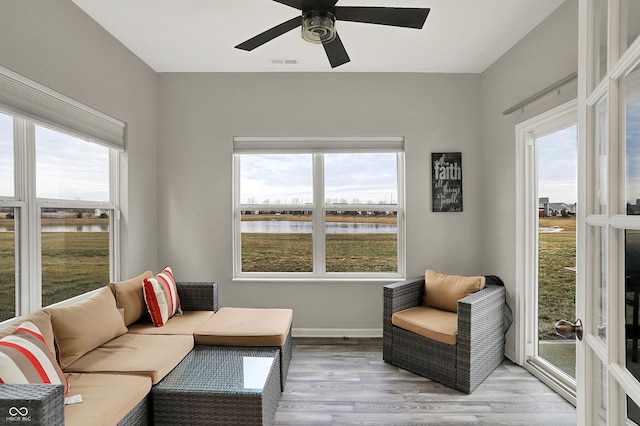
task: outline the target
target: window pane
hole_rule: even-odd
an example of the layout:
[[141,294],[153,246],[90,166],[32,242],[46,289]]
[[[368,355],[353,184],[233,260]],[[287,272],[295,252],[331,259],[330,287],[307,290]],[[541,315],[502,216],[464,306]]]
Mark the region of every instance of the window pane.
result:
[[595,88],[602,80],[607,73],[607,44],[608,34],[607,30],[608,24],[608,0],[596,0],[594,6],[595,18],[593,52],[593,87]]
[[326,272],[397,272],[398,266],[397,249],[398,245],[397,232],[397,213],[366,211],[336,211],[327,211],[325,228],[326,232]]
[[593,156],[593,175],[594,179],[593,186],[593,201],[592,212],[595,214],[606,214],[607,210],[608,160],[608,138],[607,99],[603,97],[595,106],[592,110],[594,117],[594,133]]
[[606,242],[607,242],[606,228],[592,227],[593,244],[592,245],[595,251],[593,257],[594,258],[592,275],[593,301],[593,329],[597,330],[597,334],[600,339],[605,342],[607,333],[606,327],[607,319],[607,265],[608,259]]
[[43,307],[106,285],[110,279],[110,218],[111,212],[91,209],[42,209],[41,218],[41,231]]
[[375,204],[396,205],[398,201],[397,154],[393,153],[344,153],[340,154],[325,154],[325,203],[331,205],[338,204]]
[[16,281],[16,247],[15,220],[16,210],[13,208],[0,208],[0,322],[9,319],[16,315],[15,297]]
[[591,406],[593,411],[593,425],[607,425],[607,399],[608,395],[607,388],[607,373],[601,360],[594,356],[595,360],[593,364],[593,369],[592,376],[594,380],[594,386],[596,390],[592,395],[594,402]]
[[241,240],[242,261],[241,272],[313,272],[312,235],[312,213],[307,211],[277,211],[273,210],[265,211],[250,211],[244,210],[241,215]]
[[14,144],[13,139],[13,117],[0,113],[0,197],[4,196],[9,197],[14,197],[15,192],[14,179],[14,152],[13,148]]
[[636,0],[622,0],[620,5],[621,11],[621,34],[620,39],[621,49],[620,54],[624,53],[631,44],[633,43],[640,33],[640,3]]
[[626,121],[622,124],[626,134],[626,186],[627,214],[640,214],[640,68],[636,68],[631,74],[624,78],[623,84],[624,90],[624,98],[626,114],[621,114],[622,120],[626,115]]
[[43,198],[94,201],[109,201],[109,149],[44,127],[36,126],[36,197]]
[[242,154],[240,158],[240,204],[278,204],[301,205],[313,203],[313,166],[311,154]]
[[625,316],[626,354],[626,364],[627,368],[636,378],[640,379],[640,360],[638,352],[639,348],[640,330],[640,231],[636,230],[626,230],[625,235]]

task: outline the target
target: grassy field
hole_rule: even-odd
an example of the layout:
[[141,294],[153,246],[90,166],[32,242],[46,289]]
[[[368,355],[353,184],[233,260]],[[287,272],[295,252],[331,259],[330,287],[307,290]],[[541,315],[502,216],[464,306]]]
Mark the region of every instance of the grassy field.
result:
[[566,268],[576,267],[576,228],[575,217],[551,217],[547,218],[540,218],[539,227],[550,228],[555,226],[565,229],[561,232],[539,233],[539,336],[541,340],[560,339],[555,333],[554,325],[557,320],[562,319],[574,320],[576,313],[575,301],[576,279],[576,273]]
[[[262,271],[277,272],[312,272],[313,265],[312,258],[312,238],[310,233],[242,233],[242,267],[244,272],[258,272]],[[326,250],[327,272],[382,272],[397,271],[397,238],[395,234],[376,233],[364,233],[360,234],[327,234]]]
[[[102,286],[109,282],[109,235],[105,232],[47,232],[42,235],[43,305],[48,305]],[[540,227],[563,227],[562,232],[540,234],[540,277],[539,298],[540,336],[544,339],[556,338],[553,325],[557,319],[565,318],[572,319],[575,315],[575,273],[565,268],[575,266],[575,218],[557,218],[540,218]],[[327,234],[327,272],[395,271],[397,266],[397,239],[395,234]],[[245,233],[243,237],[243,271],[259,271],[268,269],[275,272],[310,272],[312,268],[312,247],[311,234],[261,234]],[[0,320],[12,317],[14,310],[15,263],[14,256],[14,234],[10,232],[0,232]],[[247,215],[243,220],[309,220],[309,216]],[[102,224],[109,219],[82,219],[68,218],[63,221],[65,225]],[[356,220],[383,223],[397,223],[394,216],[372,216]],[[357,219],[352,217],[329,216],[327,220],[344,221]],[[0,218],[0,226],[12,225],[12,221]],[[43,220],[43,224],[60,224],[60,220]]]
[[[43,232],[42,237],[42,263],[43,305],[46,306],[86,292],[105,285],[109,282],[109,234],[105,232]],[[15,316],[15,244],[13,232],[0,232],[0,321]],[[64,221],[65,225],[84,225],[108,223],[108,219],[71,219],[72,224]]]

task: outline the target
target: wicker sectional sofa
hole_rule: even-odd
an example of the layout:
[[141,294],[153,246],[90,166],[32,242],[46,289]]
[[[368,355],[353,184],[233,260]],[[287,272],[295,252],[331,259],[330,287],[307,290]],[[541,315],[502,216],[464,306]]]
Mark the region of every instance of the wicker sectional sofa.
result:
[[[150,271],[131,280],[111,284],[96,291],[90,297],[69,305],[43,309],[0,329],[0,338],[10,335],[19,324],[29,320],[40,330],[48,347],[55,348],[56,358],[69,384],[68,396],[81,395],[82,403],[64,404],[64,385],[22,384],[0,384],[0,424],[59,425],[142,425],[153,424],[151,391],[153,386],[169,373],[199,344],[235,346],[241,351],[249,346],[266,346],[275,340],[265,339],[264,333],[252,336],[237,335],[240,340],[235,340],[229,334],[222,336],[223,343],[216,343],[215,336],[221,322],[213,320],[218,310],[217,283],[176,282],[183,314],[174,316],[162,327],[154,327],[145,311],[144,301],[139,296],[142,280],[150,275]],[[280,352],[280,375],[283,387],[291,355],[291,340],[290,331],[292,311],[264,309],[265,313],[280,315],[281,329],[289,317],[288,329],[285,336],[274,344]],[[232,308],[235,315],[245,315],[244,309]],[[247,309],[246,315],[256,314],[260,317],[261,311]]]

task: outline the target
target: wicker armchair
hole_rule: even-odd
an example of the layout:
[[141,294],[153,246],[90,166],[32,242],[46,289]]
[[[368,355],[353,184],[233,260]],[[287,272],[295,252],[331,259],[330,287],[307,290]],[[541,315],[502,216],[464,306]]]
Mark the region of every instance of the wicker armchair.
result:
[[485,288],[458,301],[458,326],[457,343],[452,345],[433,340],[396,326],[392,325],[392,315],[397,312],[421,305],[425,284],[424,277],[390,284],[384,287],[383,340],[383,357],[386,362],[467,393],[471,393],[498,366],[502,363],[504,357],[505,307],[505,289],[496,277],[487,277],[487,284]]

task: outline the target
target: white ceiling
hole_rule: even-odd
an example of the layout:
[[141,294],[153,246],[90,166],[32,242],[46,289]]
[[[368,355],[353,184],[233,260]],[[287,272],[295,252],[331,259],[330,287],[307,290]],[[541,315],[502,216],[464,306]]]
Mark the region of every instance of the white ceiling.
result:
[[[308,43],[301,38],[300,29],[295,29],[249,52],[233,48],[238,44],[266,30],[299,14],[298,10],[270,0],[72,0],[82,9],[129,49],[157,72],[410,72],[481,73],[557,8],[565,0],[340,0],[336,6],[428,7],[432,9],[422,30],[340,21],[336,22],[336,28],[351,59],[348,63],[332,70],[322,46]],[[296,59],[297,63],[288,65],[271,63],[282,59]]]

